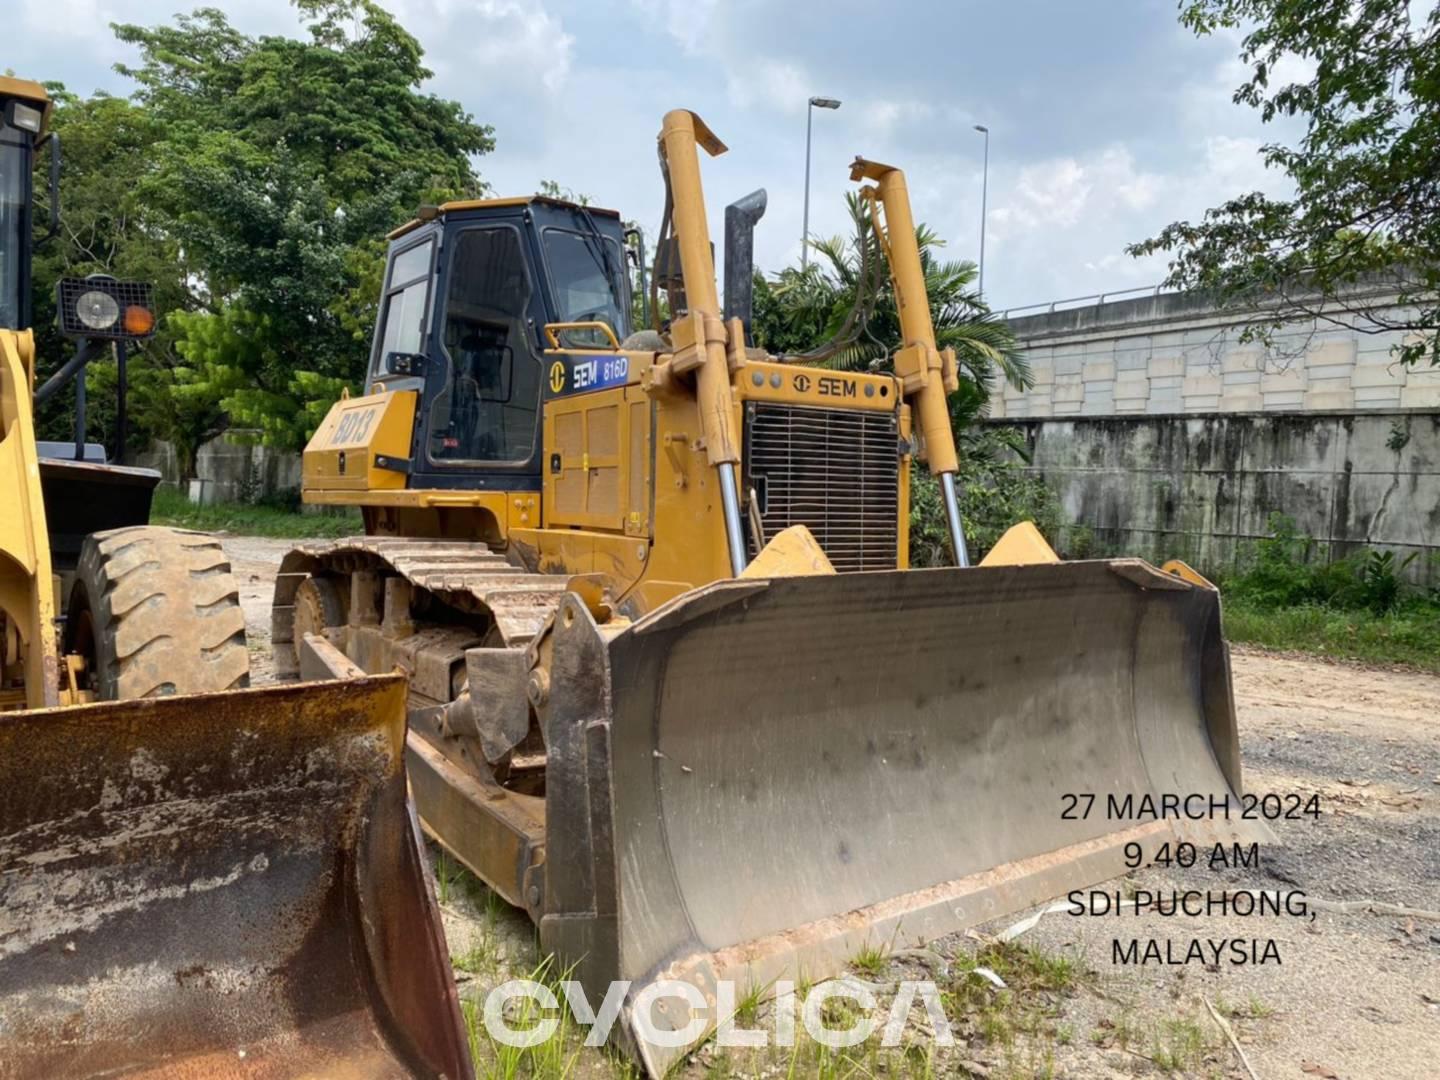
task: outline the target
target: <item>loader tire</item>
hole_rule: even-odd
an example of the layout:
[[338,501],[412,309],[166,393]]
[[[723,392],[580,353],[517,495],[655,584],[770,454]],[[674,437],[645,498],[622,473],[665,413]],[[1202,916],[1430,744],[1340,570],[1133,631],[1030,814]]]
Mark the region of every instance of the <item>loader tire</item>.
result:
[[205,533],[140,525],[93,534],[84,539],[68,610],[66,629],[67,650],[86,657],[90,687],[101,701],[225,691],[249,685],[249,660],[237,585],[219,541]]

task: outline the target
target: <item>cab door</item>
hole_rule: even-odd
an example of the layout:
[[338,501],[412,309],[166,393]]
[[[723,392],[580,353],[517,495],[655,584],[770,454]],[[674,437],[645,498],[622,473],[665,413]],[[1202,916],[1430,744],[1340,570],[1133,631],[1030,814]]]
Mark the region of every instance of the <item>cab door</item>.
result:
[[507,490],[538,490],[540,475],[541,360],[534,341],[534,327],[545,321],[542,303],[529,263],[526,235],[513,223],[497,221],[447,229],[437,282],[439,287],[425,368],[424,390],[411,486]]

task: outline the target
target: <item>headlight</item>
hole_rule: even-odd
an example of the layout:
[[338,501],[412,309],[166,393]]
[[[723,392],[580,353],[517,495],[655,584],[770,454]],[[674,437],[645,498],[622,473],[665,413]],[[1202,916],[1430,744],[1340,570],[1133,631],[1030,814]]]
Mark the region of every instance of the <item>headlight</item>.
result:
[[43,120],[43,111],[17,101],[12,103],[11,110],[11,122],[14,126],[37,134],[40,132]]
[[107,292],[92,290],[83,294],[77,299],[75,309],[76,317],[88,329],[94,331],[103,331],[113,327],[119,316],[119,306],[117,300]]
[[94,275],[84,278],[62,278],[58,286],[57,304],[62,333],[71,337],[134,340],[149,337],[155,332],[156,324],[151,286],[146,282],[120,281],[105,275]]

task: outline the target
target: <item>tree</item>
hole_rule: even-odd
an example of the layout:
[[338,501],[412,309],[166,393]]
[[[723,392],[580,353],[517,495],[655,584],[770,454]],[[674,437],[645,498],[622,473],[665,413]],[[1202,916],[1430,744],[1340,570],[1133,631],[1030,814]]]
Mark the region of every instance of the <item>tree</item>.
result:
[[[1027,449],[1018,429],[980,425],[998,376],[1021,388],[1030,385],[1030,371],[1007,324],[995,319],[974,288],[977,272],[973,261],[943,261],[936,256],[944,241],[923,225],[917,227],[917,238],[937,342],[955,349],[962,385],[950,398],[951,417],[961,457],[961,507],[974,555],[982,555],[1011,524],[1030,518],[1053,539],[1060,519],[1053,495],[1040,480],[1022,471]],[[815,348],[844,328],[865,277],[885,264],[867,213],[855,196],[847,197],[855,231],[853,237],[812,241],[816,257],[806,268],[788,267],[772,278],[756,273],[753,330],[758,344],[779,355],[797,355]],[[824,366],[848,369],[890,370],[890,357],[902,340],[894,292],[886,269],[864,326],[854,325]],[[937,484],[927,472],[918,468],[912,472],[910,561],[917,566],[949,564],[949,535]]]
[[[100,274],[151,282],[158,310],[164,311],[189,302],[175,243],[148,226],[143,202],[138,193],[161,130],[150,115],[130,101],[101,94],[85,100],[53,82],[47,85],[54,106],[50,122],[63,147],[62,226],[59,236],[38,245],[34,265],[34,325],[42,380],[67,360],[75,347],[60,336],[55,317],[56,284],[61,277]],[[145,391],[162,377],[172,336],[163,331],[130,355],[132,446],[142,445],[152,437],[170,438],[167,417],[150,409]],[[102,360],[90,365],[87,422],[89,436],[113,446],[114,362]],[[66,389],[40,407],[41,436],[66,440],[72,436],[73,395]],[[38,227],[48,231],[48,214],[40,213]],[[43,177],[37,175],[37,192],[44,192]]]
[[372,0],[295,0],[311,40],[243,36],[218,9],[201,9],[167,27],[116,26],[117,37],[140,48],[140,64],[121,70],[139,83],[134,102],[161,131],[138,191],[153,227],[174,244],[191,296],[167,322],[179,357],[177,397],[193,415],[215,407],[272,446],[301,446],[340,390],[363,379],[384,257],[383,235],[424,203],[478,194],[484,189],[470,159],[493,148],[491,129],[477,123],[457,104],[420,91],[428,72],[417,40]]
[[[805,268],[787,267],[772,279],[756,274],[753,327],[757,343],[777,354],[798,354],[818,346],[842,328],[860,290],[862,268],[884,267],[884,257],[874,236],[869,215],[855,195],[846,196],[856,232],[850,239],[830,238],[810,242],[817,257]],[[945,245],[927,226],[919,225],[916,232],[938,346],[955,348],[962,388],[950,399],[957,432],[962,438],[974,420],[983,415],[997,374],[1021,389],[1030,383],[1030,371],[1007,324],[993,318],[974,288],[977,270],[973,261],[940,261],[936,251]],[[887,269],[867,320],[825,365],[847,369],[889,370],[889,356],[902,342],[898,311]]]
[[[1248,336],[1265,336],[1265,325],[1299,317],[1342,323],[1368,333],[1406,332],[1396,354],[1402,361],[1440,363],[1440,104],[1440,5],[1403,0],[1182,0],[1181,22],[1200,36],[1245,27],[1241,56],[1251,75],[1235,92],[1234,100],[1258,109],[1266,123],[1278,117],[1303,118],[1306,132],[1294,147],[1274,143],[1263,147],[1264,160],[1293,183],[1294,195],[1278,199],[1256,192],[1240,195],[1206,212],[1201,222],[1176,221],[1156,236],[1127,249],[1134,255],[1173,252],[1168,284],[1211,291],[1223,303],[1266,308],[1266,322],[1247,329]],[[1367,303],[1362,285],[1391,285],[1398,294],[1398,308]],[[1293,80],[1277,79],[1280,72],[1297,66],[1310,73]]]

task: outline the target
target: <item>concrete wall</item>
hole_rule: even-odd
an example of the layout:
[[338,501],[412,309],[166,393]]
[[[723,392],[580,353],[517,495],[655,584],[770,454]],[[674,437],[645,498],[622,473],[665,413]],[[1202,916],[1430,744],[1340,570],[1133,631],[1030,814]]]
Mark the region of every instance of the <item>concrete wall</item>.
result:
[[[1342,326],[1323,318],[1273,326],[1269,343],[1240,341],[1245,325],[1257,315],[1216,309],[1205,300],[1189,294],[1160,294],[1129,300],[1070,308],[1008,319],[1035,373],[1035,386],[1021,392],[1007,385],[991,404],[993,417],[1144,415],[1265,411],[1391,410],[1401,408],[1440,408],[1440,367],[1405,367],[1394,362],[1392,349],[1406,339],[1402,332],[1366,333],[1335,308],[1329,312]],[[1400,316],[1393,288],[1378,285],[1357,292],[1348,302]]]
[[[1317,558],[1340,558],[1363,545],[1420,553],[1406,575],[1413,580],[1440,585],[1440,497],[1440,412],[1392,411],[1368,413],[1286,413],[1009,420],[1024,431],[1033,454],[1032,468],[1058,493],[1066,520],[1092,529],[1098,550],[1136,554],[1155,561],[1178,556],[1206,570],[1231,570],[1248,542],[1267,534],[1268,515],[1278,511],[1294,518],[1301,533],[1317,539]],[[1072,547],[1076,535],[1073,528],[1064,540]]]
[[[202,445],[197,455],[196,469],[201,502],[240,501],[289,489],[299,489],[301,482],[301,456],[298,452],[282,451],[259,445],[247,445],[238,434],[227,434]],[[167,483],[180,483],[180,468],[173,447],[163,442],[157,442],[146,452],[137,456],[135,464],[159,470]]]

